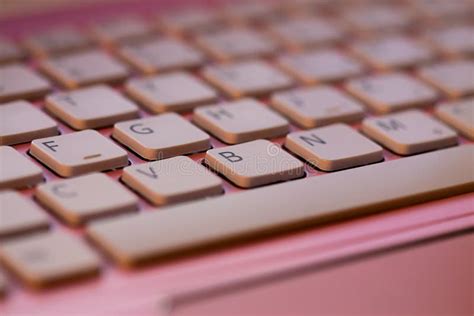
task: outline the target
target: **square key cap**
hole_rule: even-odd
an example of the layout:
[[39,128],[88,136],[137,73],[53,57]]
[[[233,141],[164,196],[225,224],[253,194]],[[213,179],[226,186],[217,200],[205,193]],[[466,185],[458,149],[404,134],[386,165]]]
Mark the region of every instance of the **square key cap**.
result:
[[45,212],[32,201],[19,193],[15,191],[4,190],[6,191],[0,191],[0,238],[40,230],[47,229],[49,226],[49,219]]
[[360,74],[366,69],[363,65],[355,59],[335,49],[319,49],[321,50],[310,51],[302,53],[281,56],[278,60],[279,66],[294,76],[300,81],[306,84],[313,84],[321,82],[331,82],[355,76]]
[[123,167],[128,164],[128,157],[126,151],[98,132],[94,130],[86,130],[52,137],[34,140],[31,144],[30,153],[36,158],[61,176],[66,177],[76,176],[82,174],[97,171],[101,171]]
[[292,49],[298,49],[315,46],[332,44],[341,40],[344,36],[344,32],[335,24],[328,20],[320,18],[296,18],[274,23],[269,27],[269,31],[284,43],[288,47]]
[[35,196],[41,204],[45,206],[53,212],[69,225],[78,226],[96,217],[133,211],[137,209],[138,199],[135,195],[126,189],[118,182],[103,173],[93,173],[87,175],[65,180],[52,181],[37,187],[35,192]]
[[43,180],[42,169],[27,158],[16,151],[13,147],[7,146],[0,146],[0,189],[15,188],[22,188],[35,185]]
[[364,5],[360,5],[356,7],[347,6],[347,9],[342,18],[346,22],[347,22],[354,28],[364,32],[374,32],[400,30],[407,28],[413,22],[415,17],[412,11],[400,5],[371,4],[371,5],[366,4]]
[[51,87],[49,82],[41,76],[37,74],[32,70],[25,66],[20,64],[12,64],[10,65],[0,66],[0,102],[8,101],[18,99],[30,99],[40,97],[44,95],[50,91]]
[[352,51],[377,69],[387,69],[399,67],[406,67],[428,62],[435,57],[434,52],[420,42],[410,38],[402,36],[388,36],[383,38],[374,39],[356,43],[352,46]]
[[133,98],[138,101],[149,110],[154,113],[158,113],[172,111],[187,111],[197,106],[215,101],[217,98],[217,92],[199,79],[190,74],[183,72],[172,73],[157,75],[150,77],[134,79],[128,81],[125,88],[128,94]]
[[144,164],[135,165],[125,168],[122,177],[122,181],[156,205],[186,201],[222,193],[222,180],[204,167],[190,158],[185,156],[179,156],[171,158]]
[[67,92],[60,92],[50,95],[46,99],[45,107],[48,111],[75,129],[79,130],[83,129],[104,127],[112,125],[117,122],[138,117],[138,107],[132,102],[110,87],[103,85],[98,85]]
[[402,155],[409,155],[441,148],[452,146],[457,144],[457,136],[455,132],[440,122],[432,118],[428,115],[418,110],[411,110],[393,114],[387,115],[380,117],[368,118],[363,121],[362,128],[363,132],[371,138],[396,153]]
[[55,57],[45,60],[40,64],[40,68],[47,74],[53,78],[66,88],[75,88],[86,85],[97,83],[114,83],[123,80],[128,74],[127,68],[103,51],[95,50],[80,52],[63,56]]
[[0,36],[0,64],[5,63],[16,61],[18,61],[25,57],[25,52],[18,46],[10,40],[4,37]]
[[256,31],[242,28],[235,28],[233,29],[222,30],[214,33],[201,35],[196,40],[198,45],[215,58],[222,61],[226,61],[236,59],[262,56],[274,53],[276,49],[276,43],[270,38]]
[[160,159],[207,150],[211,147],[209,134],[208,135],[179,115],[174,113],[167,113],[146,118],[123,122],[115,124],[113,132],[113,137],[125,146],[130,148],[139,155],[145,159],[154,160]]
[[427,33],[426,37],[440,49],[440,50],[449,55],[453,55],[466,54],[473,56],[474,54],[474,26],[470,25],[455,25],[446,28],[433,30]]
[[94,276],[99,273],[100,265],[100,260],[98,256],[89,246],[76,236],[71,235],[61,232],[54,232],[35,235],[30,237],[15,239],[5,243],[0,246],[0,257],[6,266],[12,271],[25,283],[29,286],[35,288],[41,288],[74,279]]
[[468,95],[474,94],[474,61],[468,60],[459,60],[457,61],[450,61],[421,68],[418,72],[419,76],[423,79],[439,89],[452,98],[456,98]]
[[198,125],[226,143],[233,144],[240,143],[261,138],[271,138],[284,135],[288,132],[289,128],[288,121],[258,101],[253,99],[243,99],[241,100],[209,106],[201,107],[194,111],[193,121]]
[[209,81],[231,97],[236,98],[247,96],[257,96],[269,93],[273,91],[279,90],[287,88],[293,84],[293,80],[279,70],[273,67],[269,64],[263,61],[244,61],[236,63],[210,66],[205,68],[202,74]]
[[222,24],[222,16],[209,7],[205,8],[199,7],[189,7],[185,9],[179,9],[175,11],[166,12],[158,17],[160,26],[167,31],[176,34],[189,34],[202,33],[217,30]]
[[209,150],[206,154],[205,159],[205,163],[211,168],[217,172],[222,174],[232,182],[240,187],[249,188],[276,182],[290,180],[304,176],[304,167],[303,163],[270,141],[261,139],[237,145],[213,149]]
[[25,39],[24,45],[29,49],[32,54],[39,57],[45,57],[51,55],[55,55],[69,53],[86,48],[91,46],[92,42],[87,36],[76,29],[69,27],[55,27],[57,28],[41,32],[43,33],[33,34]]
[[122,46],[119,52],[120,56],[132,65],[141,71],[146,74],[151,74],[157,72],[173,70],[181,68],[193,68],[199,66],[204,62],[205,58],[203,53],[183,42],[173,38],[158,38],[148,41],[143,41]]
[[470,139],[470,140],[474,140],[474,97],[458,101],[448,102],[441,104],[436,108],[435,113],[442,121],[451,126],[457,130],[466,137]]
[[435,101],[439,97],[436,91],[422,82],[403,73],[391,73],[389,74],[383,74],[350,80],[345,86],[348,91],[363,101],[376,112],[381,113],[391,112],[408,108],[427,105]]
[[98,40],[100,42],[104,44],[113,44],[130,41],[139,40],[151,35],[153,29],[143,18],[131,16],[117,18],[97,23],[92,28],[92,33]]
[[14,101],[0,105],[0,145],[10,145],[27,142],[37,138],[41,138],[56,135],[58,134],[58,127],[56,122],[47,115],[27,101]]
[[357,101],[336,89],[330,86],[317,86],[319,87],[299,88],[273,94],[271,99],[271,103],[273,107],[299,125],[305,128],[309,128],[326,125],[338,122],[353,122],[361,120],[364,116],[364,107]]
[[345,124],[335,124],[329,126],[298,132],[291,133],[286,137],[285,144],[287,148],[313,165],[325,171],[332,171],[364,165],[384,160],[382,148]]

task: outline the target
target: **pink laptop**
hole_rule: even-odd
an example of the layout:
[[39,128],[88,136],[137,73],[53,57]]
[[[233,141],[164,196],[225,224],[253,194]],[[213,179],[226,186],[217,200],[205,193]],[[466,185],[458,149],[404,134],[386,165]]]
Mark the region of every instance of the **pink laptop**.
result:
[[190,1],[140,0],[136,1],[6,1],[0,5],[0,315],[473,315],[474,133],[474,5],[472,1],[416,0]]

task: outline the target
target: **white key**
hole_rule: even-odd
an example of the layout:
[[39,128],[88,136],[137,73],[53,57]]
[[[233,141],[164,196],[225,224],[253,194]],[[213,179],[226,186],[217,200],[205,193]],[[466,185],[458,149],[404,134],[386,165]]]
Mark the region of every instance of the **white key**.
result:
[[389,36],[384,38],[370,40],[356,43],[352,46],[352,50],[358,55],[376,68],[381,69],[386,69],[398,67],[406,67],[415,65],[425,63],[433,59],[435,56],[434,52],[420,42],[410,38],[402,36]]
[[105,21],[98,23],[92,27],[92,33],[101,43],[108,44],[113,44],[141,39],[151,35],[152,31],[152,27],[142,18],[133,16],[129,16]]
[[13,188],[22,188],[35,185],[43,180],[42,170],[31,161],[22,155],[13,148],[9,146],[0,146],[0,189]]
[[210,55],[219,60],[226,61],[236,59],[263,56],[274,53],[276,49],[276,43],[270,38],[256,31],[245,29],[234,28],[234,29],[223,30],[215,33],[201,35],[196,40],[198,45],[209,53]]
[[330,86],[320,86],[308,88],[299,88],[273,94],[271,99],[271,103],[274,108],[302,127],[309,128],[326,125],[338,122],[346,122],[350,123],[361,120],[364,116],[364,107],[357,101],[336,89]]
[[10,62],[16,61],[20,60],[25,57],[25,52],[18,46],[10,40],[1,36],[0,37],[0,64]]
[[204,77],[228,95],[234,98],[238,98],[244,96],[253,96],[262,95],[270,92],[287,88],[293,84],[293,80],[277,69],[265,62],[261,61],[246,61],[238,63],[212,66],[206,67],[202,73]]
[[304,164],[298,160],[275,144],[269,141],[261,139],[241,144],[209,150],[206,154],[205,159],[206,164],[214,170],[222,174],[235,184],[241,187],[249,188],[280,181],[284,181],[302,177],[304,174]]
[[4,190],[6,191],[0,191],[0,238],[21,234],[35,232],[39,230],[43,230],[49,228],[49,219],[45,212],[31,200],[14,191]]
[[68,53],[89,47],[91,46],[92,42],[87,36],[76,29],[67,26],[65,27],[57,27],[37,34],[33,34],[27,37],[24,44],[30,51],[34,55],[40,57],[45,57],[49,55],[54,55]]
[[468,60],[459,60],[457,61],[450,61],[421,68],[418,72],[419,76],[423,79],[441,90],[450,97],[456,98],[468,95],[474,94],[474,61]]
[[61,92],[50,95],[46,98],[46,109],[75,129],[82,129],[106,127],[120,121],[131,119],[138,117],[138,107],[132,102],[110,87],[103,85],[98,85],[67,92]]
[[438,29],[430,31],[427,35],[427,38],[432,42],[440,49],[449,55],[453,55],[466,54],[474,55],[474,26],[466,25],[455,25],[442,29]]
[[284,135],[288,132],[289,126],[287,121],[282,117],[269,109],[263,104],[253,99],[242,99],[237,101],[202,107],[194,111],[193,121],[198,125],[211,133],[224,142],[231,144],[240,143],[261,138],[271,138]]
[[69,177],[96,171],[102,171],[126,166],[128,163],[128,157],[126,151],[98,132],[94,130],[86,130],[52,137],[34,140],[31,144],[30,153],[58,174],[64,177]]
[[382,148],[345,124],[334,124],[329,126],[298,132],[290,133],[286,138],[284,146],[313,165],[325,171],[332,171],[359,166],[382,161],[384,159]]
[[25,66],[20,64],[9,64],[11,65],[0,66],[0,102],[8,101],[18,99],[30,99],[43,96],[50,91],[51,87],[50,83],[44,78]]
[[217,92],[199,79],[192,75],[184,72],[173,72],[175,73],[163,74],[145,78],[131,79],[125,86],[127,93],[153,113],[158,113],[172,111],[185,111],[190,110],[197,106],[215,101],[217,98]]
[[171,38],[157,38],[157,39],[125,45],[119,50],[119,54],[128,62],[144,73],[148,74],[163,71],[175,70],[181,68],[194,68],[200,65],[204,62],[205,58],[201,52],[187,44],[179,40]]
[[320,18],[295,18],[280,22],[277,22],[270,26],[270,32],[283,42],[288,48],[299,49],[306,47],[325,45],[333,44],[343,38],[345,34],[337,25],[328,20]]
[[35,197],[45,206],[53,212],[69,225],[75,226],[80,225],[95,218],[110,215],[133,211],[137,209],[138,199],[135,195],[123,187],[122,185],[103,173],[93,173],[86,175],[65,180],[51,181],[37,187],[35,193]]
[[409,155],[431,150],[443,148],[457,144],[457,136],[455,132],[440,122],[432,118],[426,114],[418,110],[410,110],[402,112],[374,118],[368,118],[363,121],[362,128],[363,132],[376,141],[398,154],[405,155]]
[[458,101],[448,102],[441,104],[436,108],[435,112],[438,117],[447,124],[453,127],[465,136],[474,141],[474,99],[472,96],[471,98]]
[[159,115],[115,124],[113,133],[113,137],[145,159],[154,160],[160,159],[207,150],[211,145],[209,136],[198,128],[179,115],[174,113],[167,113]]
[[127,68],[103,51],[95,50],[90,50],[53,58],[43,61],[40,65],[42,70],[65,87],[71,89],[86,85],[98,83],[113,83],[121,81],[127,76],[128,72]]
[[176,157],[143,164],[136,165],[125,168],[121,179],[128,185],[137,191],[154,204],[157,205],[181,202],[222,193],[222,180],[204,167],[190,158],[185,156],[178,156]]
[[363,101],[375,111],[379,113],[385,113],[413,107],[428,105],[437,99],[438,95],[436,91],[422,82],[414,78],[403,73],[389,73],[376,75],[350,80],[345,86],[348,91]]
[[361,74],[366,68],[359,62],[353,58],[335,49],[321,49],[319,50],[311,51],[297,54],[285,55],[279,58],[278,61],[279,65],[302,82],[306,84],[313,84],[321,82],[331,82],[355,76]]
[[41,138],[56,135],[58,134],[58,127],[56,122],[44,113],[27,101],[14,101],[0,105],[0,145],[9,145],[27,142],[37,138]]

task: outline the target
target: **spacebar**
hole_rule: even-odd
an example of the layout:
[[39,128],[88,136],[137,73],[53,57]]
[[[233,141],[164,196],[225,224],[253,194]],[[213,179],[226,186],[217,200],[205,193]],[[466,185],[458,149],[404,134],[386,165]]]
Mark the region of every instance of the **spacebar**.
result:
[[302,179],[209,199],[102,221],[93,224],[87,228],[88,236],[121,265],[130,266],[152,259],[227,241],[256,236],[255,235],[342,219],[385,210],[472,191],[474,190],[474,175],[473,170],[474,144],[444,150],[319,176]]

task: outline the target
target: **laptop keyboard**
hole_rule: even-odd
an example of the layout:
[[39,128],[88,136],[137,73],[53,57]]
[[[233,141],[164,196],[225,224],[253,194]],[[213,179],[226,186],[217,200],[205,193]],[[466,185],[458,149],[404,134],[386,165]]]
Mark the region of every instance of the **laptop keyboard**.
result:
[[[17,41],[0,36],[0,260],[8,273],[17,277],[26,287],[41,288],[67,281],[100,276],[101,269],[112,269],[99,254],[106,254],[119,266],[132,267],[163,257],[275,231],[331,221],[473,191],[472,166],[474,131],[474,27],[471,19],[474,9],[472,1],[304,1],[238,2],[217,8],[176,9],[152,19],[137,14],[94,23],[89,29],[73,25],[25,35]],[[9,287],[0,270],[0,297]]]

